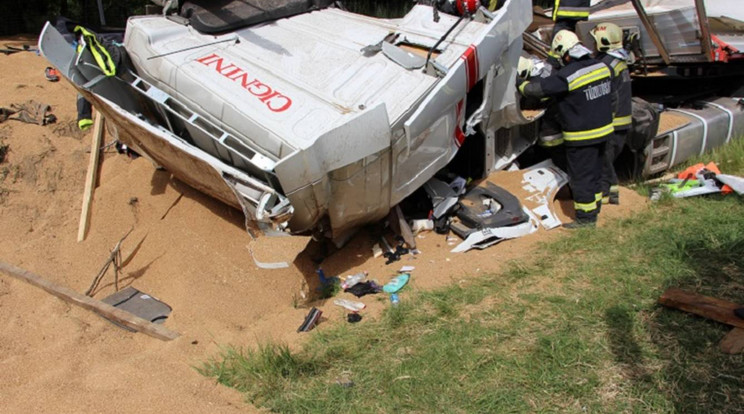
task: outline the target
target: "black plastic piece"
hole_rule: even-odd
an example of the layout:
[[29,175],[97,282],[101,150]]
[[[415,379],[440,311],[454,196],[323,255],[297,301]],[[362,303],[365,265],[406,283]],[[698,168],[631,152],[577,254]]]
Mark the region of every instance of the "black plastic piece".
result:
[[[521,204],[517,198],[506,190],[487,181],[485,186],[479,186],[472,189],[460,200],[457,215],[460,221],[458,226],[453,225],[452,230],[459,236],[465,238],[470,234],[480,229],[511,226],[527,222],[529,218],[522,208]],[[489,205],[484,205],[483,200],[492,199],[500,206],[499,210],[494,212]]]

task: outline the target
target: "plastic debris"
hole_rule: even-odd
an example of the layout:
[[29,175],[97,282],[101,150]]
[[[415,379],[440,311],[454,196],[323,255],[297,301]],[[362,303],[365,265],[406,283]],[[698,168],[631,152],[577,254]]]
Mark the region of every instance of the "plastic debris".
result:
[[410,278],[410,274],[404,273],[393,278],[390,282],[383,286],[383,291],[387,293],[396,293],[406,285]]
[[364,303],[345,299],[335,299],[333,302],[335,305],[340,306],[352,312],[358,312],[364,309],[366,306]]
[[383,289],[373,281],[368,281],[366,282],[361,282],[344,291],[354,295],[357,297],[361,297],[370,294],[374,294],[378,293]]
[[306,332],[312,330],[316,326],[319,321],[322,314],[322,311],[314,307],[309,311],[309,312],[301,326],[297,330],[297,332]]

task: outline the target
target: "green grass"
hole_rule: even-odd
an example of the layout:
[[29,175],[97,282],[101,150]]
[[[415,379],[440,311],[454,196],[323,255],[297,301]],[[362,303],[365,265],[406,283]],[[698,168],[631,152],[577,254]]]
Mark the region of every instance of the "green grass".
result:
[[[198,370],[244,392],[252,403],[281,413],[426,413],[597,412],[603,413],[744,412],[744,366],[741,355],[724,355],[717,346],[730,327],[657,305],[656,301],[665,288],[674,286],[744,304],[744,206],[740,197],[731,195],[676,200],[664,199],[643,212],[593,230],[580,230],[541,247],[536,258],[512,263],[505,272],[439,290],[406,294],[399,306],[387,309],[379,319],[315,332],[308,344],[296,353],[279,344],[266,344],[255,350],[227,347]],[[740,142],[712,155],[725,174],[744,175],[744,146]]]

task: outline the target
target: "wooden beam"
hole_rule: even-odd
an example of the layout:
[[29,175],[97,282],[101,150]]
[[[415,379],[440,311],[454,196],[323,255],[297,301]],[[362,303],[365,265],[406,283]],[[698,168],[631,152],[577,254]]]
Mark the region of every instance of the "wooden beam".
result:
[[744,329],[736,327],[731,330],[722,340],[719,345],[722,352],[729,354],[736,354],[741,353],[744,349]]
[[700,30],[702,52],[705,56],[707,61],[712,62],[713,60],[713,55],[711,42],[711,38],[707,13],[703,0],[695,0],[695,3]]
[[89,226],[90,212],[95,184],[97,177],[100,151],[102,144],[104,118],[100,111],[96,111],[92,140],[91,145],[91,150],[85,184],[77,241],[80,242],[84,240]]
[[669,65],[671,62],[670,56],[657,31],[651,22],[643,6],[640,2],[640,0],[631,0],[632,3],[646,31],[659,52],[665,64]]
[[155,338],[167,341],[172,340],[180,336],[178,333],[139,317],[133,314],[72,290],[68,288],[45,279],[35,274],[4,262],[0,261],[0,272],[1,272],[40,288],[65,301],[96,313],[108,319]]
[[715,298],[687,292],[677,288],[669,288],[659,299],[659,303],[666,306],[678,309],[726,324],[740,328],[744,328],[744,319],[739,318],[734,314],[734,310],[743,306],[734,303]]

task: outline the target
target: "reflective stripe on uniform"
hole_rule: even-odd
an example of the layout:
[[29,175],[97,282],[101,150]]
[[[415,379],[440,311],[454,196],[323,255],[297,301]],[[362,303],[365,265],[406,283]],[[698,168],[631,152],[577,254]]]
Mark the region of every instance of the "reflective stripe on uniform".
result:
[[590,17],[589,16],[590,12],[588,8],[578,7],[562,7],[554,14],[558,17],[586,18]]
[[591,65],[576,72],[567,78],[569,91],[575,90],[590,83],[606,78],[610,78],[611,74],[609,68],[603,63],[597,63],[599,64]]
[[597,192],[599,193],[595,193],[595,202],[598,202],[602,200],[603,196],[602,192]]
[[632,122],[632,118],[631,114],[626,116],[618,117],[613,118],[613,126],[617,127],[620,126],[630,125]]
[[[95,34],[80,26],[76,26],[74,30],[76,32],[80,32],[84,36],[85,42],[89,47],[89,49],[99,67],[106,76],[114,76],[116,73],[116,66],[108,52],[99,42]],[[83,51],[78,48],[78,52]]]
[[615,131],[612,123],[607,124],[607,125],[597,128],[589,130],[579,131],[563,131],[563,136],[566,141],[577,141],[588,140],[602,137]]
[[582,203],[574,202],[574,206],[575,210],[589,213],[592,212],[598,208],[597,201],[592,201],[594,202],[586,203]]
[[560,7],[561,0],[555,0],[552,17],[552,20],[556,21],[558,17],[583,18],[588,18],[590,13],[590,9],[586,7]]
[[615,76],[619,76],[619,74],[623,71],[628,69],[628,67],[626,63],[618,59],[617,59],[612,62],[612,66],[614,73]]
[[552,147],[560,145],[564,143],[563,134],[562,133],[544,136],[538,137],[538,144],[543,147]]
[[609,190],[610,194],[615,194],[619,193],[619,186],[617,185],[611,185]]
[[609,195],[607,196],[602,197],[602,199],[601,199],[603,204],[609,204],[610,200]]

